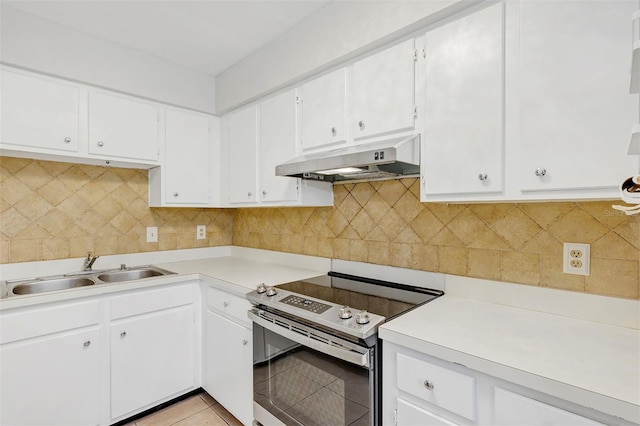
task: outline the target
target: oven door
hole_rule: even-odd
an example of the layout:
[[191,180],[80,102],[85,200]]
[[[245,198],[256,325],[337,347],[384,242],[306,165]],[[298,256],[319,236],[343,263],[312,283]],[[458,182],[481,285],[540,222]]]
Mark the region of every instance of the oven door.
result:
[[254,352],[254,417],[257,423],[267,426],[276,425],[329,425],[336,426],[345,425],[361,426],[374,424],[376,388],[374,348],[360,346],[275,314],[252,308],[248,316],[253,320]]

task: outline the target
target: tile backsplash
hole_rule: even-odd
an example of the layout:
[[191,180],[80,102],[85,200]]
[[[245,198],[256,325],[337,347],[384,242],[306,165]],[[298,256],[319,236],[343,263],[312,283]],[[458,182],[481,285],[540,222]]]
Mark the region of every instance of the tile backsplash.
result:
[[[0,263],[20,262],[69,258],[86,256],[88,250],[103,255],[228,245],[232,243],[233,210],[220,209],[152,208],[148,207],[148,172],[144,170],[91,166],[5,157],[0,157]],[[146,226],[158,226],[159,240],[155,243],[146,243]],[[207,239],[196,240],[196,225],[207,225]]]
[[[612,202],[584,202],[457,204],[420,203],[418,179],[408,179],[334,186],[335,206],[319,208],[260,208],[238,209],[154,208],[148,206],[148,172],[143,170],[123,169],[0,157],[0,263],[7,263],[82,257],[90,250],[101,255],[228,245],[234,245],[366,262],[627,298],[640,299],[640,218],[621,214],[611,208]],[[562,242],[591,243],[591,275],[587,277],[562,273]],[[146,226],[158,226],[159,242],[146,243]],[[207,224],[207,240],[195,240],[195,226]]]

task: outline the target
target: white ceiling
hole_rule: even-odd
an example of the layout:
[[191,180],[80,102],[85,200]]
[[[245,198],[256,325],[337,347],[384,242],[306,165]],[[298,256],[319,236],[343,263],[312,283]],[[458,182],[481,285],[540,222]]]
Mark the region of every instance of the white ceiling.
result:
[[196,71],[215,76],[248,55],[277,38],[292,27],[332,1],[326,0],[264,0],[260,1],[240,0],[175,0],[171,1],[153,0],[85,0],[57,1],[2,0],[2,4],[97,37],[140,50]]

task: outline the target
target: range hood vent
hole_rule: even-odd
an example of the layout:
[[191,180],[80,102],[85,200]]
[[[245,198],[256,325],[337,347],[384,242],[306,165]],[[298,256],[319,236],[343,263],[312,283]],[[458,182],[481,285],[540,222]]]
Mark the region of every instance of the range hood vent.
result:
[[343,182],[365,180],[375,180],[397,178],[420,175],[420,134],[411,136],[391,139],[385,141],[358,145],[300,156],[280,165],[276,166],[276,175],[294,177],[329,182]]

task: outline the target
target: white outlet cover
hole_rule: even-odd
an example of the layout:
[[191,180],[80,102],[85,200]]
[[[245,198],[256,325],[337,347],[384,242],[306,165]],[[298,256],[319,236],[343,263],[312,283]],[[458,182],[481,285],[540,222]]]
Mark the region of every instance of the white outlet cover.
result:
[[158,228],[156,227],[147,227],[147,242],[149,243],[158,241]]
[[[588,276],[590,273],[590,244],[572,243],[564,243],[563,248],[563,273],[582,275]],[[571,266],[571,260],[578,260],[582,263],[580,267]],[[570,254],[574,251],[578,251],[581,253],[577,257]]]
[[196,239],[201,240],[206,239],[206,225],[197,225],[196,234]]

